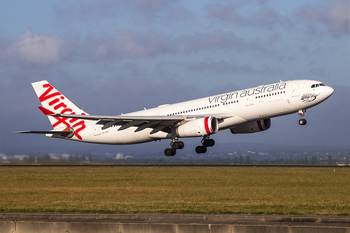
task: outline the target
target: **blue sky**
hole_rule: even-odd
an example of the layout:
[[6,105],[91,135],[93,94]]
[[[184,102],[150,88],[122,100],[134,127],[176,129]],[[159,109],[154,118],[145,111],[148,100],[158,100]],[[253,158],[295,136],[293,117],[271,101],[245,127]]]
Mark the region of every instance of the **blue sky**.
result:
[[[214,136],[221,141],[251,141],[274,144],[317,145],[348,145],[350,128],[347,123],[350,116],[349,91],[349,1],[341,0],[315,1],[239,0],[235,1],[223,0],[190,1],[172,0],[119,0],[61,1],[6,1],[0,7],[0,110],[0,153],[14,151],[27,146],[58,145],[66,148],[77,147],[92,149],[84,144],[72,144],[63,140],[55,140],[36,135],[11,135],[14,130],[44,130],[50,128],[49,122],[36,107],[40,105],[29,83],[45,79],[52,84],[90,114],[114,115],[170,103],[276,82],[280,80],[315,79],[335,88],[335,93],[328,101],[308,111],[308,125],[304,128],[297,127],[297,115],[273,119],[270,131],[252,135],[230,135],[226,131]],[[115,146],[116,153],[120,146]]]

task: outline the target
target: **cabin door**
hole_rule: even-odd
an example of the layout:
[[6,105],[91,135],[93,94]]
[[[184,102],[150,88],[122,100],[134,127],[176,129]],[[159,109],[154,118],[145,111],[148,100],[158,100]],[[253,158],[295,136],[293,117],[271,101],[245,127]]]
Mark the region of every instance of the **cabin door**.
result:
[[300,95],[299,92],[299,84],[293,84],[292,87],[292,97],[296,97]]

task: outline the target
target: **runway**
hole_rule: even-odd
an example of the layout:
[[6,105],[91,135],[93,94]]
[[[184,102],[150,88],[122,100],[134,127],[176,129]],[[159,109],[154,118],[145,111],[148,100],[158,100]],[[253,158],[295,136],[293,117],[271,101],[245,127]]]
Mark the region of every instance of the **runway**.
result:
[[128,233],[149,232],[156,233],[160,232],[181,233],[189,232],[194,233],[243,233],[270,232],[303,233],[316,232],[326,233],[330,232],[335,233],[346,233],[350,232],[350,217],[314,216],[297,216],[275,215],[222,215],[200,214],[75,214],[53,213],[0,213],[0,233],[10,233],[14,232],[19,233],[40,233],[53,232],[76,233],[94,233],[98,232],[115,233]]
[[251,164],[247,165],[231,164],[90,164],[86,163],[76,164],[27,164],[5,163],[0,164],[0,168],[3,167],[248,167],[277,167],[284,168],[282,167],[291,168],[299,168],[297,167],[304,168],[350,168],[350,166],[326,165],[307,165],[303,164],[297,165],[289,165],[271,164],[267,165]]

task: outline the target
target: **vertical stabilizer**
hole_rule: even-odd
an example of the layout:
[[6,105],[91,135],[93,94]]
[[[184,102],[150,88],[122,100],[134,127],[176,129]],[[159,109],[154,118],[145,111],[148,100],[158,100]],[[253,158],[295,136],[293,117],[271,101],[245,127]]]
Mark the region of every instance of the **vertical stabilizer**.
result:
[[55,88],[45,80],[33,83],[31,83],[42,105],[39,109],[46,115],[47,115],[52,125],[55,130],[61,130],[70,127],[74,128],[74,133],[77,138],[82,139],[78,132],[85,128],[85,121],[71,118],[66,118],[54,116],[48,116],[54,114],[89,115],[81,109]]

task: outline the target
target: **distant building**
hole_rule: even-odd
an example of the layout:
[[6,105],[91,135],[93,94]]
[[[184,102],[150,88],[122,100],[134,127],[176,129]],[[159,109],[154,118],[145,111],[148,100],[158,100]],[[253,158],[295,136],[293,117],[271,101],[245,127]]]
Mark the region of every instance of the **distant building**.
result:
[[123,153],[117,153],[116,155],[116,159],[124,159],[124,157]]

